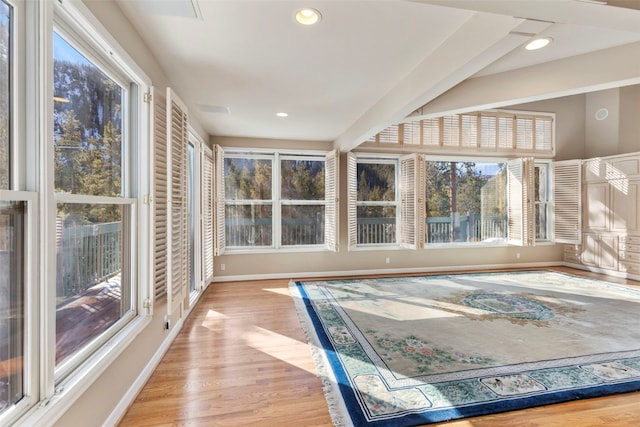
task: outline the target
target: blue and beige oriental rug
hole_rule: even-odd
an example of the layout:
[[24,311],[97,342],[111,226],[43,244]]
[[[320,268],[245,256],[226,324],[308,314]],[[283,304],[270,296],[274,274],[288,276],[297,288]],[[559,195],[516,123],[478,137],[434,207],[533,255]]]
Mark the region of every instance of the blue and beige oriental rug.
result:
[[548,271],[525,271],[318,281],[291,282],[292,293],[314,353],[318,374],[322,377],[333,422],[337,425],[378,426],[407,426],[518,409],[570,400],[640,390],[640,291],[619,285]]

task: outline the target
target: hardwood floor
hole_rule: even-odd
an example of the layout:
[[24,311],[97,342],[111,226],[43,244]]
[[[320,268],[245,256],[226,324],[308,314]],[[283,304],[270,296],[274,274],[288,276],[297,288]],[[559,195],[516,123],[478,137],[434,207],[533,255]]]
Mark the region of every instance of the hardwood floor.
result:
[[[120,426],[332,426],[320,380],[316,375],[311,354],[289,293],[287,280],[265,281],[215,283],[208,288],[186,321],[182,330],[154,373],[122,420]],[[452,427],[532,427],[536,426],[553,427],[640,426],[640,392],[590,399],[430,425]],[[561,268],[560,270],[597,278],[596,274]],[[607,279],[636,286],[639,282]]]

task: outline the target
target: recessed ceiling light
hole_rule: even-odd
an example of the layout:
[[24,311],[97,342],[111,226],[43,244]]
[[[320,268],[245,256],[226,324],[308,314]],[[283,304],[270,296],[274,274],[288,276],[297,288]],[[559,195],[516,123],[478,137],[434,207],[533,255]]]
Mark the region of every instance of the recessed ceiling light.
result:
[[284,112],[280,112],[276,113],[276,116],[281,117],[281,118],[288,117],[288,113]]
[[551,43],[552,39],[551,37],[543,37],[539,38],[536,38],[530,41],[525,47],[526,50],[537,50],[542,48],[546,46],[550,43]]
[[321,16],[320,12],[315,9],[309,8],[304,8],[297,11],[295,15],[296,21],[302,25],[309,26],[313,25],[317,23],[321,20]]

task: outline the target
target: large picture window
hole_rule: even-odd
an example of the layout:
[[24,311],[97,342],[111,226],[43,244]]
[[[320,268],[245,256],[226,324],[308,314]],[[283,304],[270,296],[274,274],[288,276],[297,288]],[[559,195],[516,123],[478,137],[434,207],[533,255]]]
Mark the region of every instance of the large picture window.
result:
[[427,161],[425,165],[426,205],[426,231],[425,240],[427,244],[460,242],[483,242],[488,243],[505,242],[507,237],[507,186],[506,163],[494,162],[450,161]]
[[132,252],[130,235],[133,199],[128,198],[130,191],[127,181],[129,143],[126,132],[130,92],[123,79],[107,72],[59,33],[53,33],[54,57],[54,107],[53,111],[55,198],[57,207],[56,270],[56,366],[60,367],[73,356],[84,350],[89,352],[92,344],[96,345],[110,335],[118,321],[133,314],[132,276],[129,266]]
[[224,203],[224,236],[226,249],[277,249],[291,247],[325,248],[335,250],[335,214],[336,154],[323,155],[308,153],[247,153],[230,151],[224,154],[224,176],[219,180],[224,182],[224,193],[218,197],[218,203],[223,195]]

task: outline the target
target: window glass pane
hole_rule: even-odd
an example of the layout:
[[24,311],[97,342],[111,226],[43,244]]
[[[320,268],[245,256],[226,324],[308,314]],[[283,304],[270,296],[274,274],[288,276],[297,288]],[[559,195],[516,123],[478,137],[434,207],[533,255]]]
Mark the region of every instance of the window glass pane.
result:
[[59,192],[105,196],[120,196],[122,192],[122,105],[125,90],[57,34],[54,33],[54,134],[55,156],[55,190]]
[[109,329],[115,322],[132,309],[131,295],[128,274],[123,268],[129,255],[128,244],[122,240],[125,236],[123,229],[124,219],[129,220],[129,210],[127,205],[69,204],[58,204],[56,243],[57,263],[56,298],[56,360],[58,364]]
[[324,161],[306,160],[281,160],[281,198],[285,200],[323,200],[325,188],[324,171]]
[[395,164],[357,163],[357,201],[395,201]]
[[12,58],[11,45],[11,22],[12,8],[2,1],[0,1],[0,189],[9,189],[10,183],[10,101],[11,87],[10,70]]
[[505,163],[447,162],[440,161],[436,162],[426,162],[426,243],[468,242],[487,242],[502,241],[506,240],[507,224],[506,207],[507,207]]
[[225,209],[225,223],[226,243],[228,247],[257,246],[272,246],[272,205],[227,205]]
[[282,207],[282,245],[313,245],[324,244],[324,229],[325,211],[323,205],[301,206],[290,206],[286,205]]
[[548,165],[536,165],[535,168],[534,184],[535,208],[535,224],[536,240],[549,240],[549,234],[548,214],[549,204],[549,190]]
[[0,413],[9,408],[23,398],[24,394],[24,342],[25,338],[24,311],[24,256],[24,202],[0,202],[0,272],[0,337]]
[[392,244],[396,242],[396,206],[357,206],[357,238],[358,244]]
[[267,159],[225,158],[225,200],[272,200],[272,161]]
[[195,175],[195,147],[190,143],[188,146],[188,160],[187,164],[188,168],[187,179],[188,207],[188,240],[189,262],[189,286],[190,292],[194,292],[196,288],[195,251],[195,226],[196,222],[195,199],[195,189],[194,185]]

